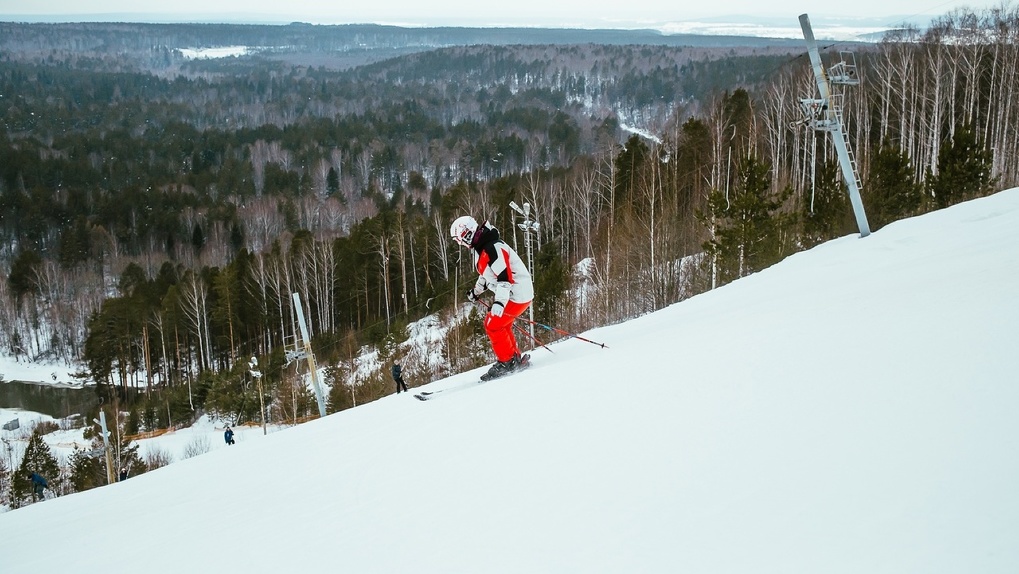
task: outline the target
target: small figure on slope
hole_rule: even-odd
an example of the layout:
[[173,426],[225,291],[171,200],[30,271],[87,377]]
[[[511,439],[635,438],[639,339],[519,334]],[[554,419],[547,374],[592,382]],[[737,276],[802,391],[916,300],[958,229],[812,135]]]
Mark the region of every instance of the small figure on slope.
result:
[[30,472],[30,478],[33,484],[33,503],[38,496],[38,499],[44,499],[44,490],[49,486],[45,478],[36,472]]
[[224,439],[227,445],[231,445],[235,444],[234,438],[234,432],[231,427],[227,425],[224,432]]
[[402,369],[400,364],[398,361],[394,361],[392,368],[392,376],[396,384],[396,391],[398,394],[402,391],[407,391],[408,389],[402,377]]
[[474,287],[467,292],[467,299],[473,302],[488,289],[494,291],[494,300],[484,320],[484,325],[497,361],[483,378],[488,379],[508,374],[525,365],[527,357],[521,355],[512,329],[514,321],[530,306],[533,298],[533,287],[530,273],[516,252],[507,244],[500,239],[499,232],[487,222],[480,226],[472,216],[461,216],[451,224],[451,238],[457,243],[472,250],[479,277]]

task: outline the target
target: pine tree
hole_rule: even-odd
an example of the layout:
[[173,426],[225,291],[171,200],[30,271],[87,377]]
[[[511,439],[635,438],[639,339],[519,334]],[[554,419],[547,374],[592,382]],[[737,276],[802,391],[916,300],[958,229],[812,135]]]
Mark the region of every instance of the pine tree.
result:
[[327,413],[333,413],[350,408],[354,406],[352,392],[347,382],[350,378],[350,368],[344,363],[332,366],[326,368],[326,381],[329,386],[329,390],[327,402]]
[[943,208],[965,200],[985,195],[992,190],[995,179],[991,177],[992,153],[977,142],[975,134],[969,126],[958,126],[949,146],[942,147],[938,156],[938,174],[927,182],[937,208]]
[[709,260],[715,260],[720,285],[761,270],[779,261],[784,251],[781,234],[788,224],[786,217],[780,215],[779,211],[791,192],[787,189],[779,194],[772,194],[770,188],[770,166],[750,155],[741,167],[737,183],[731,194],[727,195],[720,191],[713,191],[708,200],[708,214],[701,214],[701,219],[706,223],[715,222],[715,237],[703,244]]
[[26,447],[25,452],[18,470],[12,480],[11,493],[11,506],[17,508],[36,501],[34,486],[31,475],[37,473],[47,480],[49,489],[54,492],[58,491],[58,483],[60,479],[60,469],[56,459],[42,437],[41,431],[37,429],[32,435]]
[[919,211],[922,199],[921,190],[915,180],[911,163],[907,155],[886,139],[876,154],[871,164],[867,184],[864,188],[864,198],[869,220],[876,230],[896,220],[914,215]]
[[122,424],[120,435],[120,443],[114,458],[114,462],[115,466],[114,471],[115,475],[119,476],[118,470],[126,470],[129,477],[141,474],[148,470],[147,466],[139,454],[139,445],[133,442],[129,437]]
[[236,220],[231,221],[230,238],[230,244],[234,252],[235,253],[240,251],[245,245],[245,239],[244,230],[241,223]]
[[204,246],[206,242],[206,238],[204,233],[200,224],[196,224],[193,229],[191,241],[192,246],[195,250],[196,253],[201,251]]
[[543,245],[537,254],[535,263],[534,276],[535,298],[534,303],[536,315],[544,321],[555,323],[560,320],[561,307],[569,298],[564,296],[570,285],[570,271],[568,266],[564,263],[556,243],[551,242]]
[[327,193],[330,197],[336,195],[339,191],[340,186],[339,181],[339,175],[334,167],[331,166],[327,174],[326,183]]
[[34,251],[29,248],[20,252],[11,265],[10,272],[8,276],[8,284],[13,294],[20,300],[24,295],[37,292],[39,288],[37,284],[37,269],[42,265],[42,258]]
[[650,150],[637,134],[630,136],[623,148],[614,160],[617,173],[616,179],[615,200],[617,207],[624,206],[630,203],[638,183],[641,168],[650,156]]
[[61,233],[59,240],[57,257],[63,268],[71,268],[88,260],[91,247],[87,219],[83,216],[78,216],[72,226],[64,229]]
[[107,484],[107,477],[104,458],[96,453],[101,452],[95,448],[97,440],[93,440],[93,449],[89,451],[75,449],[69,457],[68,463],[69,467],[69,478],[71,489],[75,492],[81,492]]
[[819,167],[813,193],[803,201],[800,212],[803,224],[801,240],[804,248],[809,248],[847,232],[846,223],[849,213],[848,195],[844,184],[838,162],[823,162]]

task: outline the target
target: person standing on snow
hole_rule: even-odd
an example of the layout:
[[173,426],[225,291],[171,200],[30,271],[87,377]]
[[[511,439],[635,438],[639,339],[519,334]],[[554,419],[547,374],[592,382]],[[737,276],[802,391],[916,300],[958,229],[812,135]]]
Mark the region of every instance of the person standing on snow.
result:
[[35,501],[37,496],[40,499],[45,499],[44,491],[48,486],[46,479],[36,472],[30,472],[29,477],[33,485],[33,502]]
[[475,266],[480,275],[474,287],[467,292],[467,299],[473,302],[488,289],[494,291],[494,300],[484,320],[484,326],[498,361],[488,371],[488,377],[495,377],[510,373],[520,367],[525,358],[521,356],[512,328],[514,322],[531,304],[533,297],[533,286],[530,273],[516,252],[500,239],[498,231],[487,222],[480,226],[472,216],[461,216],[453,222],[450,229],[451,237],[455,242],[473,251]]
[[234,432],[229,425],[225,427],[224,435],[224,439],[227,445],[231,445],[235,444],[234,438]]
[[396,390],[398,395],[401,391],[409,391],[402,377],[402,370],[401,366],[399,362],[394,361],[392,368],[392,376],[396,384]]

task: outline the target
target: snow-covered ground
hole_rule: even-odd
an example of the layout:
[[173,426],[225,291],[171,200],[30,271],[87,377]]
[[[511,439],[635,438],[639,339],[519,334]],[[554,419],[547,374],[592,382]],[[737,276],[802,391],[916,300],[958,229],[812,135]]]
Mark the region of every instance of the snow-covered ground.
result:
[[[0,403],[0,426],[17,419],[18,429],[0,431],[0,458],[7,468],[18,468],[32,432],[39,423],[55,423],[62,430],[44,435],[44,440],[62,466],[75,449],[86,450],[91,449],[91,441],[84,438],[84,428],[72,428],[71,420],[60,420],[45,414],[17,408],[6,407]],[[222,435],[229,421],[217,420],[203,415],[194,425],[155,436],[146,435],[134,441],[139,447],[138,453],[144,461],[150,453],[159,453],[172,462],[181,461],[196,452],[213,450],[227,446]],[[72,375],[81,367],[58,364],[41,364],[15,360],[11,357],[0,356],[0,385],[13,381],[80,389],[84,388],[83,383]],[[403,364],[435,369],[444,362],[439,348],[446,329],[434,315],[409,325],[408,340],[399,346]],[[355,383],[366,379],[381,370],[388,373],[389,360],[382,361],[377,350],[366,347],[355,362],[351,378]],[[246,442],[290,427],[290,424],[267,424],[265,431],[259,426],[233,426],[235,443]],[[309,392],[313,390],[310,378],[304,376]],[[463,318],[469,313],[469,308],[465,305],[461,310]],[[325,372],[322,368],[319,380],[325,380]],[[0,505],[0,512],[8,511],[7,507]],[[328,386],[324,384],[324,392],[328,392]]]
[[[0,558],[5,572],[134,571],[141,565],[149,573],[206,572],[612,572],[1005,574],[1019,571],[1019,355],[1016,351],[1019,309],[1019,188],[891,225],[866,238],[844,237],[798,254],[765,271],[639,319],[585,333],[607,349],[573,339],[534,353],[531,370],[422,403],[404,393],[206,454],[113,485],[48,501],[0,515]],[[117,547],[117,555],[96,551],[97,533],[146,532]],[[477,378],[478,370],[431,383],[431,390],[462,385]]]
[[[0,426],[17,419],[19,428],[12,430],[0,430],[0,457],[8,468],[15,468],[19,465],[29,438],[35,426],[43,422],[55,423],[65,429],[44,435],[45,441],[59,461],[65,462],[75,448],[89,450],[91,441],[84,439],[82,428],[72,429],[70,423],[42,413],[0,405]],[[142,460],[152,451],[158,451],[174,462],[183,460],[188,452],[216,449],[227,446],[222,436],[226,423],[204,416],[191,428],[184,428],[155,437],[136,440]],[[3,377],[2,385],[10,381],[19,381],[64,387],[82,388],[81,382],[72,375],[78,368],[60,364],[37,364],[24,361],[17,362],[10,357],[0,357],[0,373]],[[234,442],[239,444],[263,436],[262,427],[234,426]],[[288,427],[279,425],[267,425],[266,433],[275,432]],[[0,506],[0,513],[7,508]]]
[[79,368],[62,364],[43,364],[24,361],[18,361],[9,356],[0,356],[0,376],[3,381],[21,381],[64,386],[69,387],[82,387],[82,382],[73,376]]
[[242,56],[258,50],[257,49],[245,46],[224,46],[220,47],[190,48],[181,48],[180,51],[185,59],[213,59]]
[[[149,454],[159,453],[171,462],[177,462],[196,452],[213,451],[227,446],[223,436],[226,424],[222,421],[215,421],[204,415],[191,427],[175,430],[155,437],[136,440],[139,455],[144,461]],[[62,423],[47,415],[20,409],[0,408],[0,425],[16,419],[20,422],[17,430],[0,430],[1,445],[0,455],[6,467],[16,469],[20,463],[33,429],[41,422]],[[91,450],[91,441],[84,439],[82,428],[64,428],[44,435],[44,440],[60,463],[64,465],[75,449]],[[266,436],[260,426],[233,426],[235,443],[240,444]],[[288,427],[279,425],[267,425],[265,434],[277,432]],[[0,506],[0,512],[8,509]]]

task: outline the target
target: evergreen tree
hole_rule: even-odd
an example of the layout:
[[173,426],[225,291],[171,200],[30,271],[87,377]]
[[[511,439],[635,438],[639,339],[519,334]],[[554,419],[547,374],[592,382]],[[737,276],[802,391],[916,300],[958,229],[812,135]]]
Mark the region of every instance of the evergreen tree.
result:
[[41,257],[34,251],[29,248],[20,252],[12,264],[10,273],[8,277],[8,284],[13,294],[20,300],[26,294],[38,292],[37,275],[37,271],[42,262]]
[[242,225],[237,220],[233,220],[231,224],[230,233],[230,243],[232,248],[235,253],[241,250],[245,244],[245,238]]
[[58,251],[58,259],[63,268],[71,268],[88,260],[91,249],[91,238],[85,216],[80,216],[75,219],[73,225],[63,230],[60,235]]
[[212,277],[211,281],[213,297],[210,302],[212,324],[219,335],[217,342],[217,347],[228,350],[229,354],[233,357],[236,349],[236,342],[243,330],[243,320],[240,311],[240,304],[243,287],[237,276],[237,266],[231,265],[221,270],[217,268],[210,270]]
[[708,213],[701,216],[706,223],[714,222],[715,228],[714,238],[704,243],[704,248],[709,257],[716,265],[720,285],[768,267],[781,259],[784,252],[781,234],[787,225],[787,220],[778,213],[790,193],[788,189],[777,195],[770,192],[770,166],[751,155],[742,163],[737,183],[732,192],[727,196],[721,191],[713,191],[709,198]]
[[126,424],[122,424],[119,434],[119,443],[113,447],[117,449],[114,454],[113,461],[115,466],[114,471],[115,476],[119,477],[119,470],[125,470],[128,477],[135,476],[146,472],[148,468],[139,453],[139,445],[134,442],[126,431]]
[[205,245],[206,241],[205,235],[200,224],[195,224],[192,234],[191,243],[196,253],[201,251]]
[[570,286],[570,270],[563,260],[556,243],[545,243],[538,252],[533,272],[535,296],[534,303],[536,316],[542,320],[553,323],[558,322],[560,316],[561,306],[565,301],[565,295]]
[[992,191],[995,179],[991,177],[992,153],[977,142],[975,134],[969,126],[958,126],[950,144],[941,148],[938,155],[938,174],[929,180],[929,190],[937,207],[943,208],[965,200],[985,195]]
[[725,94],[722,99],[723,111],[723,119],[725,123],[724,133],[728,135],[723,137],[724,143],[722,147],[729,150],[733,159],[739,161],[739,158],[747,157],[753,153],[752,139],[748,136],[754,133],[755,116],[753,106],[753,99],[745,88],[738,88],[731,94]]
[[871,163],[868,180],[863,192],[868,219],[874,229],[878,229],[896,220],[916,214],[920,207],[922,198],[921,189],[917,184],[913,175],[913,168],[907,155],[886,139],[882,144]]
[[339,191],[340,186],[339,183],[339,175],[335,168],[330,167],[326,179],[327,195],[332,196],[336,195]]
[[83,351],[83,358],[89,369],[92,379],[101,384],[115,382],[113,378],[115,367],[119,382],[126,382],[128,372],[137,366],[139,347],[137,343],[142,331],[139,319],[139,307],[135,299],[127,297],[115,297],[104,300],[99,312],[94,314],[89,321],[89,327]]
[[682,125],[675,162],[678,175],[678,186],[683,197],[687,198],[684,204],[684,216],[691,215],[703,204],[704,199],[708,194],[706,189],[710,180],[712,149],[712,139],[709,127],[701,120],[692,117]]
[[803,224],[801,240],[804,248],[809,248],[847,232],[846,224],[849,211],[848,194],[842,178],[839,164],[834,161],[822,163],[818,171],[812,195],[803,199],[800,212]]
[[351,389],[346,383],[349,379],[349,368],[343,363],[325,368],[325,379],[329,387],[329,391],[327,399],[327,413],[333,413],[350,408],[354,406]]
[[105,485],[107,481],[107,477],[104,458],[96,447],[96,439],[93,439],[92,450],[81,450],[76,447],[68,459],[70,485],[73,492],[81,492]]
[[34,472],[43,477],[48,483],[48,488],[54,492],[58,491],[58,484],[60,480],[60,469],[56,459],[42,437],[41,431],[36,429],[30,438],[20,465],[12,480],[11,493],[11,506],[17,508],[36,501],[34,486],[31,476]]
[[617,173],[615,195],[616,207],[625,206],[629,204],[638,184],[641,168],[648,159],[651,151],[638,135],[634,134],[627,141],[623,149],[614,160]]
[[231,371],[210,375],[210,387],[206,400],[205,407],[210,414],[239,423],[251,420],[258,420],[259,404],[256,382],[248,372],[247,363],[242,361],[234,365]]

